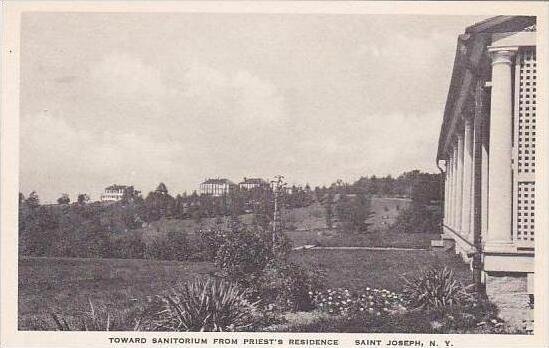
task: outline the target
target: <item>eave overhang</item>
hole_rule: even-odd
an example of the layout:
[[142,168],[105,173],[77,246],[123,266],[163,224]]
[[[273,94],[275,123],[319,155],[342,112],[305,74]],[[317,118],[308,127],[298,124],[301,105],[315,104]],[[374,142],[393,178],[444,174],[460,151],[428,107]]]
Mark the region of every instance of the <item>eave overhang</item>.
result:
[[536,23],[536,18],[528,16],[496,16],[466,28],[465,33],[458,37],[456,52],[449,89],[445,106],[442,126],[440,131],[436,161],[446,160],[448,151],[462,114],[473,93],[476,82],[489,76],[489,62],[487,54],[487,48],[490,44],[493,33],[519,31]]

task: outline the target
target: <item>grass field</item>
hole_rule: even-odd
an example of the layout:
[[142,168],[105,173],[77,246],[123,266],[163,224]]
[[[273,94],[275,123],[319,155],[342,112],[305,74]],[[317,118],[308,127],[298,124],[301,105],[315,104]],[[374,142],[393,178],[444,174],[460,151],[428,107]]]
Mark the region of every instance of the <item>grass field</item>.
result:
[[[109,259],[27,258],[20,258],[19,263],[19,326],[21,330],[44,329],[55,329],[50,317],[50,312],[65,313],[75,313],[89,309],[89,300],[112,309],[128,310],[139,301],[167,290],[178,282],[188,280],[197,275],[215,272],[213,264],[206,262],[188,262]],[[422,268],[431,265],[446,264],[455,269],[458,276],[468,284],[469,270],[454,256],[441,251],[421,251],[303,250],[292,253],[292,259],[298,263],[326,271],[326,286],[356,289],[367,287],[385,288],[398,292],[402,287],[401,275],[410,275]],[[408,204],[407,200],[387,198],[373,198],[372,205],[375,215],[372,219],[372,232],[360,235],[346,235],[334,230],[326,230],[323,207],[319,203],[285,212],[296,230],[287,231],[295,246],[313,244],[327,246],[386,246],[416,248],[428,248],[430,240],[440,237],[435,234],[396,234],[384,228],[392,223],[398,212]],[[172,231],[186,231],[192,241],[198,225],[192,220],[163,219],[148,225],[137,231],[147,239]],[[204,227],[212,225],[215,219],[204,219],[202,223]],[[242,217],[243,222],[250,223],[253,216],[249,214]]]
[[393,291],[402,291],[403,283],[401,276],[408,277],[425,268],[438,265],[447,265],[453,269],[457,278],[465,284],[472,283],[471,274],[467,266],[454,253],[442,251],[390,251],[338,250],[305,250],[293,253],[292,258],[296,263],[320,269],[325,271],[326,281],[326,287],[337,288],[361,289],[366,287],[387,289]]
[[425,249],[430,248],[430,241],[436,239],[440,239],[440,234],[426,233],[409,234],[397,233],[389,231],[373,231],[368,233],[358,234],[349,234],[343,233],[337,230],[332,230],[322,229],[324,230],[300,231],[288,231],[287,234],[295,246],[309,245],[326,246],[360,246],[383,247],[391,247]]
[[285,231],[295,246],[309,245],[326,246],[357,246],[390,247],[429,249],[431,240],[441,238],[438,233],[429,233],[405,234],[392,232],[390,228],[401,210],[406,208],[411,202],[407,199],[395,198],[373,197],[371,206],[373,214],[369,221],[370,225],[368,233],[356,234],[344,233],[336,228],[329,230],[326,225],[324,215],[324,208],[318,203],[314,204],[309,207],[296,209],[286,212],[292,221],[299,221],[295,230]]
[[[431,239],[438,239],[438,235],[429,233],[413,235],[392,234],[389,227],[394,221],[401,209],[405,209],[409,204],[411,200],[398,198],[373,197],[371,206],[373,214],[369,221],[371,233],[363,235],[347,235],[341,234],[336,230],[327,230],[325,215],[325,208],[319,203],[315,203],[307,207],[284,210],[283,217],[288,225],[294,227],[286,232],[296,246],[308,244],[314,244],[326,246],[381,246],[427,248]],[[207,228],[214,226],[216,218],[203,218],[200,224],[191,219],[180,220],[163,218],[132,232],[143,235],[143,240],[147,241],[160,235],[164,235],[171,231],[178,231],[186,233],[192,241],[195,232],[200,226]],[[249,225],[253,220],[253,214],[240,215],[241,222]]]
[[[129,310],[139,300],[143,300],[152,295],[159,294],[181,281],[189,280],[196,275],[213,273],[216,269],[211,263],[139,260],[99,259],[21,258],[19,262],[19,326],[20,330],[46,329],[55,329],[50,317],[51,312],[74,314],[89,309],[88,300],[111,309]],[[461,263],[455,255],[441,251],[390,251],[338,250],[306,250],[294,252],[291,256],[292,260],[300,264],[325,271],[327,287],[357,289],[368,287],[383,288],[395,291],[401,290],[403,284],[400,276],[410,276],[426,266],[446,264],[452,267],[459,279],[466,283],[470,283],[470,274],[465,264]]]
[[209,273],[215,270],[214,266],[210,263],[204,262],[195,262],[191,263],[183,262],[140,260],[100,259],[27,258],[19,258],[19,300],[18,304],[19,316],[19,328],[23,330],[43,327],[45,321],[53,329],[50,313],[53,311],[67,313],[74,313],[89,309],[88,299],[97,304],[102,304],[110,308],[126,310],[134,305],[136,299],[143,299],[147,296],[158,294],[168,289],[178,282],[190,279],[196,275]]

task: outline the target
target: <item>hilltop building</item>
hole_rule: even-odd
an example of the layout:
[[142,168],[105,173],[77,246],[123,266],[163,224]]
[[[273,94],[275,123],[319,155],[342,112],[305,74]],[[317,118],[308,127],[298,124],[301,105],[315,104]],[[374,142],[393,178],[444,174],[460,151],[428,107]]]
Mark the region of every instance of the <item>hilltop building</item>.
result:
[[437,161],[445,176],[443,238],[455,242],[455,250],[471,267],[478,283],[484,286],[487,294],[500,308],[502,316],[515,321],[522,317],[523,324],[528,323],[533,305],[536,180],[536,113],[537,89],[536,28],[535,17],[517,16],[497,16],[468,27],[458,40],[452,75],[439,139]]
[[211,178],[206,180],[200,184],[200,191],[201,195],[222,196],[227,194],[236,186],[233,182],[228,179],[224,178]]
[[254,188],[260,187],[267,188],[270,186],[268,182],[263,179],[259,178],[247,178],[245,177],[242,182],[238,183],[239,188],[244,189],[250,190]]
[[113,184],[113,185],[106,187],[103,194],[99,197],[102,202],[113,202],[120,201],[122,198],[125,192],[131,188],[133,189],[134,188],[130,186]]

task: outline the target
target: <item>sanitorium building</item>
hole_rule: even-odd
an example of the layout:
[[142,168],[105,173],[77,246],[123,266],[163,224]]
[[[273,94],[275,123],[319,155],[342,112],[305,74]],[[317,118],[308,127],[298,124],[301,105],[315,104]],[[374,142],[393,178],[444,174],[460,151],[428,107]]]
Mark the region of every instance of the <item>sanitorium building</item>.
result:
[[478,283],[483,285],[488,295],[500,308],[502,315],[511,314],[511,320],[528,316],[533,303],[535,221],[536,127],[536,17],[514,16],[497,16],[471,26],[459,37],[438,145],[437,163],[445,175],[443,238],[453,240],[456,252],[470,265]]

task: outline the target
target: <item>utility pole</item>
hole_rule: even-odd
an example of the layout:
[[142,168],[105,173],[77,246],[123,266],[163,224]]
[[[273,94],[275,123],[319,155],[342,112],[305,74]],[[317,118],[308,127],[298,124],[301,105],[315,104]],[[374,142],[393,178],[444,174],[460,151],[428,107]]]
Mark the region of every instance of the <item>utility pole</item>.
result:
[[280,191],[288,184],[283,181],[284,176],[280,175],[276,175],[274,180],[270,181],[273,185],[274,197],[274,205],[273,224],[272,241],[273,255],[275,252],[276,235],[278,231],[278,226],[280,218],[280,209],[278,200],[279,200]]

